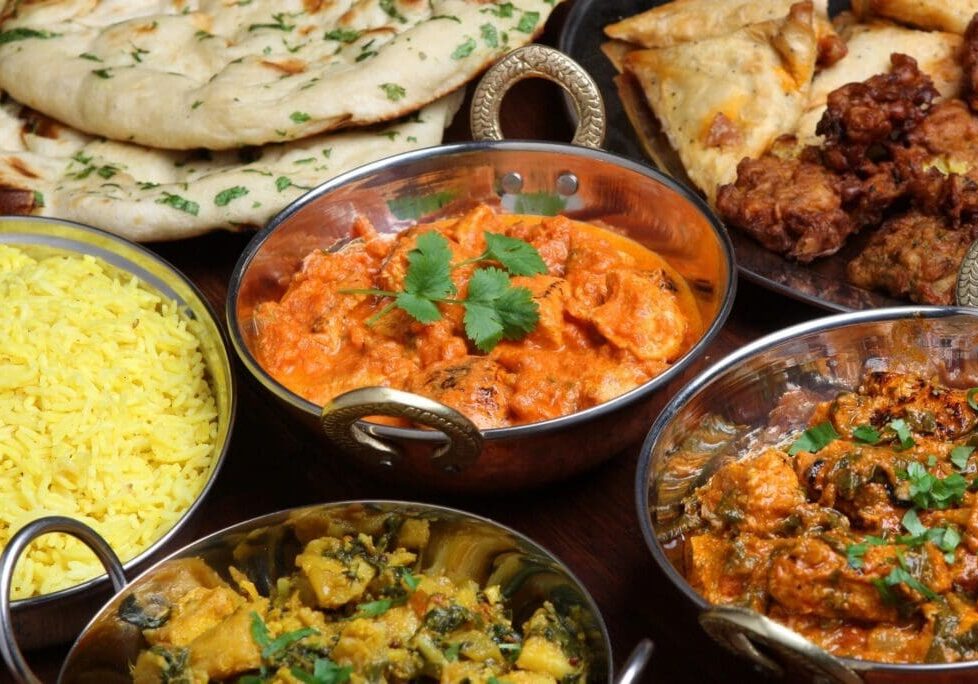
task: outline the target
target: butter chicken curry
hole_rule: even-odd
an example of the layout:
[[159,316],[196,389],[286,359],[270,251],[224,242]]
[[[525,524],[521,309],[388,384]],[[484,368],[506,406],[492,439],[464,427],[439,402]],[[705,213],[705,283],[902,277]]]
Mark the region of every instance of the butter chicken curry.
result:
[[724,465],[685,502],[689,526],[683,539],[686,575],[693,587],[712,603],[741,605],[765,613],[836,655],[894,663],[936,663],[978,659],[978,454],[974,454],[978,424],[978,390],[952,390],[916,376],[878,372],[867,374],[860,389],[819,405],[805,432],[781,447],[759,449]]
[[617,397],[664,371],[691,347],[703,332],[699,308],[685,280],[660,256],[616,233],[560,216],[496,215],[488,206],[480,206],[461,217],[419,225],[393,236],[380,234],[362,217],[353,225],[354,240],[340,249],[309,253],[281,300],[262,303],[255,311],[258,360],[270,374],[294,392],[321,406],[343,392],[366,386],[388,386],[430,396],[462,412],[482,429],[535,422],[569,414]]

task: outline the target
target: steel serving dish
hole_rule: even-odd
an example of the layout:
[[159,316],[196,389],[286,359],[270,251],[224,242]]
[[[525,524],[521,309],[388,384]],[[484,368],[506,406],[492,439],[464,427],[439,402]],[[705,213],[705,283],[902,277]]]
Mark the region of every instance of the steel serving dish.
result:
[[[736,282],[730,238],[705,203],[685,188],[651,168],[596,149],[557,143],[487,141],[447,145],[402,154],[352,171],[311,191],[274,218],[247,246],[232,275],[226,307],[231,340],[249,372],[278,399],[312,422],[320,421],[331,442],[363,464],[393,479],[442,489],[495,491],[531,486],[571,474],[596,463],[638,441],[656,412],[655,394],[694,362],[711,342],[729,313]],[[666,372],[613,400],[576,413],[528,425],[480,430],[462,415],[434,401],[386,388],[354,390],[324,407],[303,399],[272,378],[261,366],[254,351],[253,309],[260,302],[280,297],[303,256],[315,249],[332,247],[347,237],[354,216],[365,215],[380,232],[396,232],[418,222],[456,214],[483,201],[506,213],[541,213],[542,203],[574,219],[601,223],[664,255],[691,284],[704,309],[705,333],[699,341]],[[498,137],[498,104],[507,87],[529,73],[552,78],[579,95],[582,125],[575,140],[596,145],[603,135],[599,95],[587,100],[589,77],[573,63],[543,46],[528,46],[505,57],[483,80],[472,101],[475,137]],[[358,420],[369,415],[401,415],[434,430],[394,428]]]
[[665,540],[681,531],[681,503],[687,494],[705,481],[722,458],[729,458],[748,443],[751,447],[780,442],[788,430],[805,428],[810,412],[802,410],[778,413],[778,429],[765,432],[771,412],[787,391],[807,390],[810,403],[836,396],[839,391],[855,389],[866,370],[907,371],[936,377],[953,388],[978,386],[978,310],[961,308],[901,307],[833,316],[798,325],[757,340],[723,359],[684,387],[656,419],[642,448],[636,480],[636,500],[642,532],[656,562],[699,614],[701,624],[720,643],[776,673],[803,673],[822,682],[973,681],[978,677],[978,661],[943,664],[888,664],[831,656],[794,632],[757,613],[735,608],[713,608],[693,590],[671,559]]
[[[189,519],[212,485],[226,453],[235,412],[235,384],[226,339],[213,310],[199,290],[175,268],[148,250],[120,237],[92,227],[56,219],[17,216],[0,218],[0,244],[17,246],[34,256],[73,254],[93,255],[111,267],[136,276],[143,284],[182,306],[199,341],[218,411],[218,424],[213,461],[207,482],[194,502],[166,534],[125,565],[128,570],[144,566]],[[104,575],[69,589],[12,602],[12,616],[21,644],[28,648],[66,642],[75,637],[80,629],[110,593],[107,579]]]
[[[62,667],[58,681],[67,684],[87,682],[131,682],[130,667],[144,643],[140,630],[117,617],[119,605],[135,590],[150,585],[161,571],[179,559],[200,558],[229,580],[228,567],[233,565],[246,575],[265,596],[276,583],[277,578],[293,572],[295,556],[306,541],[322,534],[368,532],[383,529],[384,520],[393,517],[428,519],[431,531],[430,542],[419,558],[422,571],[433,567],[457,580],[472,579],[481,584],[498,584],[507,598],[514,624],[521,624],[546,600],[567,615],[571,610],[585,631],[591,666],[590,681],[607,684],[613,681],[613,657],[609,634],[598,607],[580,581],[556,557],[520,533],[484,518],[449,508],[417,503],[385,501],[354,501],[318,505],[277,512],[231,526],[191,544],[158,563],[127,585],[123,571],[101,539],[81,523],[62,518],[42,519],[23,529],[12,542],[21,548],[38,535],[54,530],[70,531],[100,552],[116,584],[116,595],[106,603],[75,642]],[[19,682],[38,682],[16,650],[15,635],[5,629],[0,636],[0,647]],[[619,673],[617,684],[635,682],[652,650],[648,642],[643,642]],[[0,563],[0,585],[9,578],[13,563]],[[0,621],[6,616],[6,600],[0,597]]]

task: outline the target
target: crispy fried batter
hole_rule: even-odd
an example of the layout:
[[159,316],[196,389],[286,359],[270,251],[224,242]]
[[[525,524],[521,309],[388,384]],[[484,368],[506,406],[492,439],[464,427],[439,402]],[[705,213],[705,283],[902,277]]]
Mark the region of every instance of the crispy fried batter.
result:
[[818,134],[825,136],[824,163],[835,171],[873,172],[875,163],[890,158],[892,146],[901,144],[906,134],[922,121],[939,94],[929,76],[920,71],[915,60],[907,55],[895,53],[891,57],[890,73],[874,76],[864,82],[847,84],[829,94],[826,111],[816,129]]
[[721,187],[718,192],[717,208],[724,220],[749,234],[770,250],[787,255],[804,262],[836,252],[857,226],[842,207],[841,179],[819,165],[797,159],[784,159],[769,155],[756,160],[746,158],[739,163],[737,182]]
[[947,305],[953,302],[955,283],[960,264],[969,246],[976,236],[975,227],[964,227],[955,231],[947,218],[913,212],[887,220],[872,238],[864,251],[847,265],[848,280],[857,286],[869,289],[880,289],[895,297],[908,298],[915,302],[937,305]]
[[964,96],[972,109],[978,109],[978,14],[970,22],[964,34],[964,42],[961,49],[961,61],[965,77],[964,81]]

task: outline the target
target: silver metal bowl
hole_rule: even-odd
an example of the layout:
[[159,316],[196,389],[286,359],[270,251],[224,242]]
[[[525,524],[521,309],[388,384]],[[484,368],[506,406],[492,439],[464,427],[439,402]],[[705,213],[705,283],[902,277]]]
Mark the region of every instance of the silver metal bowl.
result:
[[[596,149],[557,143],[492,141],[447,145],[402,154],[340,176],[303,196],[271,221],[247,246],[232,274],[226,307],[230,337],[246,368],[269,392],[313,423],[320,421],[330,441],[356,460],[388,478],[439,489],[498,491],[532,486],[578,472],[638,441],[655,413],[655,393],[691,365],[708,346],[729,314],[735,287],[732,245],[723,227],[701,199],[666,176],[646,166]],[[481,430],[455,411],[429,399],[384,388],[356,390],[323,407],[294,394],[265,371],[255,353],[254,309],[259,302],[280,298],[306,253],[343,244],[355,216],[364,216],[381,232],[394,233],[417,223],[457,214],[483,202],[503,213],[561,213],[573,219],[600,223],[662,254],[686,278],[705,309],[703,337],[667,371],[615,399],[576,413],[527,425]],[[487,99],[498,102],[510,84],[529,73],[551,77],[565,85],[567,65],[539,46],[530,46],[499,63],[506,81],[495,94],[485,95],[486,79],[473,99],[473,119],[493,134],[492,112],[485,112]],[[377,415],[406,416],[432,430],[396,428],[363,422],[360,418]],[[581,89],[580,74],[573,72],[572,85]],[[581,135],[580,140],[600,140],[601,135]]]
[[[183,307],[199,340],[218,411],[218,426],[212,466],[206,483],[195,501],[167,533],[136,557],[126,563],[126,569],[142,568],[188,520],[210,488],[223,461],[229,440],[235,412],[236,389],[226,339],[212,309],[202,294],[186,277],[157,255],[127,240],[98,229],[71,222],[45,218],[19,217],[0,217],[0,244],[14,245],[35,256],[70,254],[92,255],[120,271],[134,275],[147,287],[176,302]],[[53,593],[12,602],[13,623],[23,647],[32,648],[70,641],[110,593],[108,579],[104,575],[77,586]]]
[[[117,584],[115,597],[108,601],[77,639],[62,668],[58,681],[67,684],[87,682],[131,682],[130,667],[145,644],[140,630],[118,618],[119,605],[136,590],[152,586],[160,574],[180,559],[200,558],[226,579],[231,564],[243,572],[266,596],[278,578],[294,571],[294,557],[309,539],[328,534],[377,531],[390,517],[417,518],[429,521],[432,536],[419,561],[421,570],[447,574],[457,580],[471,579],[481,584],[499,584],[511,610],[514,624],[522,623],[545,601],[550,601],[559,612],[573,614],[586,633],[591,682],[613,682],[612,650],[607,629],[596,604],[578,579],[553,555],[523,535],[490,520],[456,510],[426,504],[384,501],[356,501],[333,503],[281,511],[237,524],[205,537],[164,559],[126,586],[124,574],[102,542],[80,523],[58,519],[45,519],[23,530],[15,541],[21,548],[31,539],[52,530],[69,531],[101,551]],[[619,674],[618,684],[635,681],[651,651],[645,641]],[[20,682],[37,682],[22,659],[7,663]],[[14,634],[0,633],[0,650],[13,651]],[[13,566],[0,564],[0,583]]]
[[[857,387],[866,370],[904,371],[937,378],[950,387],[978,386],[978,309],[906,307],[837,315],[798,325],[763,338],[731,354],[694,379],[677,394],[654,423],[643,446],[636,478],[636,500],[643,536],[657,564],[700,615],[700,623],[720,643],[773,673],[833,682],[917,681],[921,682],[974,681],[978,676],[978,663],[926,664],[888,664],[832,656],[792,631],[759,614],[741,609],[712,607],[692,588],[672,558],[668,541],[682,533],[682,499],[705,481],[723,459],[733,458],[748,441],[752,447],[781,442],[786,431],[804,428],[816,403]],[[786,392],[795,392],[797,410],[779,412],[777,430],[766,431],[772,411]]]

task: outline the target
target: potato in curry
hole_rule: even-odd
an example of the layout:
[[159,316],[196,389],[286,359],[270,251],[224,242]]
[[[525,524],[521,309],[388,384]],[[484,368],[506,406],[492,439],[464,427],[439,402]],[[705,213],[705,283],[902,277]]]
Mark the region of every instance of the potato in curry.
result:
[[978,659],[978,453],[978,390],[951,389],[916,376],[873,371],[858,389],[818,405],[807,431],[782,446],[759,449],[721,466],[685,503],[689,525],[683,540],[685,573],[692,586],[711,603],[741,605],[768,615],[836,655],[893,663],[938,663]]
[[[353,225],[353,240],[340,249],[309,253],[280,300],[264,302],[255,311],[258,360],[269,373],[291,390],[321,406],[343,392],[364,386],[388,386],[429,396],[461,411],[482,429],[529,423],[569,414],[611,400],[661,373],[690,348],[703,332],[698,306],[686,282],[661,256],[611,231],[560,216],[499,215],[483,204],[460,217],[418,225],[392,236],[379,234],[364,218]],[[422,322],[401,307],[404,293],[424,292],[410,269],[425,257],[423,241],[437,231],[450,251],[450,295],[436,301],[430,322]],[[530,246],[543,262],[534,275],[503,274],[500,262],[486,248],[495,235]],[[475,281],[488,274],[507,281],[513,291],[526,289],[524,307],[499,305],[511,291],[494,300],[495,310],[471,306]],[[520,325],[531,312],[533,322],[516,335],[501,333],[483,345],[485,318]]]
[[436,572],[419,572],[417,561],[429,538],[427,520],[405,520],[396,534],[321,536],[309,541],[295,558],[295,572],[278,579],[269,596],[261,595],[252,581],[231,565],[231,584],[199,559],[180,559],[155,578],[166,590],[130,594],[117,609],[119,618],[141,628],[148,647],[140,652],[131,670],[136,684],[196,684],[211,681],[232,681],[241,684],[328,684],[430,681],[477,684],[569,684],[586,682],[588,671],[584,633],[576,622],[545,601],[518,630],[514,626],[499,586],[481,587],[471,579],[457,581]]

